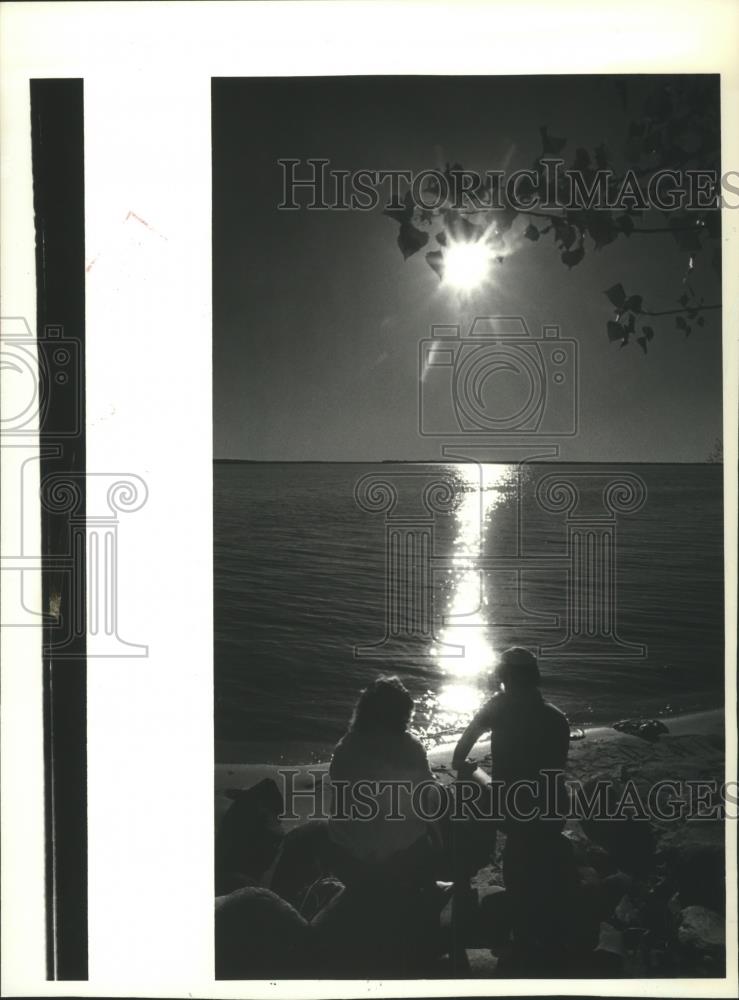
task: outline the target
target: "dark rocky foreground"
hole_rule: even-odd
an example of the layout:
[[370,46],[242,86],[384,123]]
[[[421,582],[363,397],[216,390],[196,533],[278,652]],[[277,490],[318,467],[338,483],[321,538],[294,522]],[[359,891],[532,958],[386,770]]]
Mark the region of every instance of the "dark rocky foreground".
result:
[[[629,818],[625,820],[569,820],[563,836],[576,873],[576,886],[561,910],[561,950],[545,957],[522,953],[511,938],[511,896],[504,886],[501,860],[505,839],[477,826],[464,842],[465,875],[447,859],[439,864],[439,883],[412,895],[387,882],[348,890],[335,875],[324,820],[282,825],[277,818],[282,808],[281,793],[270,776],[274,769],[233,765],[222,769],[220,785],[237,779],[228,799],[222,799],[216,842],[216,950],[218,978],[270,979],[283,978],[518,977],[555,976],[608,978],[723,977],[726,969],[724,819],[707,791],[702,794],[706,818]],[[657,781],[722,781],[724,768],[723,717],[717,712],[700,717],[668,721],[668,731],[641,736],[611,729],[592,730],[570,749],[570,776],[588,786],[606,778],[611,795],[620,799],[629,784],[644,802]],[[451,783],[443,753],[432,753],[432,762],[442,783]],[[542,902],[552,895],[547,873],[542,873]]]

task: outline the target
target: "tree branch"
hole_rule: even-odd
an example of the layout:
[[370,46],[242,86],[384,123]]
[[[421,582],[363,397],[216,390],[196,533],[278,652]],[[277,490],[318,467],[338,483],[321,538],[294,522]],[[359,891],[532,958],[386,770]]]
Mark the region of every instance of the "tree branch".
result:
[[656,311],[640,310],[639,315],[655,317],[684,314],[690,312],[694,312],[698,314],[705,310],[714,310],[723,308],[721,302],[716,304],[704,305],[670,310]]

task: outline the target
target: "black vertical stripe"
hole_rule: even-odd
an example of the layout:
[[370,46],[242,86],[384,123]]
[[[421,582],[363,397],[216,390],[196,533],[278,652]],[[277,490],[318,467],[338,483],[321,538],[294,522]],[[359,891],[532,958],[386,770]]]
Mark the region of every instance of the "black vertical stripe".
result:
[[60,980],[83,980],[88,976],[87,852],[86,669],[84,558],[80,561],[71,533],[71,517],[82,525],[85,514],[84,324],[85,308],[83,81],[70,79],[31,80],[32,152],[36,240],[37,318],[43,407],[40,427],[42,499],[48,476],[67,478],[79,493],[73,509],[55,510],[42,500],[43,608],[59,607],[58,625],[45,624],[43,670],[45,749],[47,977]]

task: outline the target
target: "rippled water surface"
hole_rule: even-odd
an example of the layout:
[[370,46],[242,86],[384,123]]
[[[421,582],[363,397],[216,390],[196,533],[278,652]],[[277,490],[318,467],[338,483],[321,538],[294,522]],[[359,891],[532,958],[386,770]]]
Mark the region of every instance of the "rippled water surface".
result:
[[515,642],[539,649],[545,694],[578,723],[721,704],[723,688],[723,604],[722,471],[720,466],[538,466],[386,464],[382,465],[219,463],[214,464],[215,727],[220,756],[235,756],[262,761],[324,755],[342,733],[359,689],[380,672],[398,673],[417,699],[414,728],[431,741],[462,726],[486,694],[498,652]]

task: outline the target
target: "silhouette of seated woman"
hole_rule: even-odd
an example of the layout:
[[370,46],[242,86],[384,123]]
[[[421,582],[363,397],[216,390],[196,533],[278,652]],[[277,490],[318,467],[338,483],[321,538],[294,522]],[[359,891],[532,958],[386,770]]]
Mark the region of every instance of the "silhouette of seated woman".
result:
[[433,823],[426,821],[440,800],[435,798],[439,793],[423,744],[407,730],[414,708],[413,698],[397,677],[380,677],[362,691],[355,707],[348,731],[336,746],[331,760],[329,774],[334,790],[334,806],[329,823],[329,834],[334,848],[336,873],[347,886],[362,884],[402,889],[431,884],[435,856],[440,848],[440,838]]

